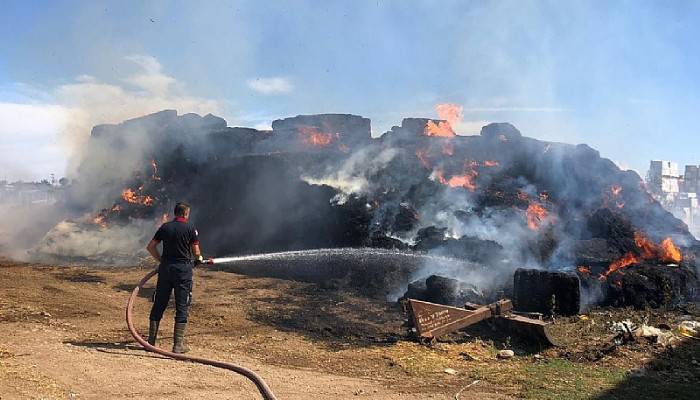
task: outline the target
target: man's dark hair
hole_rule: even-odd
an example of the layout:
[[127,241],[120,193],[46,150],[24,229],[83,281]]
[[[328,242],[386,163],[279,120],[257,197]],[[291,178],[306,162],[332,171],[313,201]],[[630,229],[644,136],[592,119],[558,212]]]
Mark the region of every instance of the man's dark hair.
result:
[[188,203],[184,202],[178,202],[175,206],[174,211],[174,215],[177,217],[184,217],[186,212],[186,211],[190,209],[190,205]]

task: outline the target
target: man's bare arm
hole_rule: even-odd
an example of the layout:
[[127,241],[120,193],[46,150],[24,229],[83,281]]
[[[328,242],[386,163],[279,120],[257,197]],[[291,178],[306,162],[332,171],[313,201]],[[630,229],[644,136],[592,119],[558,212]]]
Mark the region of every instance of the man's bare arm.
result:
[[203,263],[203,258],[201,252],[200,247],[198,243],[196,243],[191,245],[192,250],[195,260],[195,266]]
[[153,257],[156,261],[160,263],[161,261],[161,256],[157,248],[159,241],[155,240],[151,240],[147,246],[146,248],[147,250]]

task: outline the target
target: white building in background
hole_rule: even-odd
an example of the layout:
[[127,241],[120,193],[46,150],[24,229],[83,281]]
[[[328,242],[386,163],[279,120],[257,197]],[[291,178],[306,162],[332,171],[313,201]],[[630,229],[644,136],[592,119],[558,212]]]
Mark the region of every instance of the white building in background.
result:
[[679,172],[678,164],[674,162],[654,160],[650,162],[650,167],[647,176],[647,186],[652,194],[665,208],[687,224],[690,230],[695,236],[700,238],[700,208],[698,202],[700,191],[700,166],[694,165],[686,165],[683,176]]
[[650,162],[650,166],[647,178],[647,183],[650,190],[655,194],[676,194],[680,192],[680,183],[682,179],[682,175],[679,174],[678,165],[677,163],[669,161],[661,161],[655,160]]

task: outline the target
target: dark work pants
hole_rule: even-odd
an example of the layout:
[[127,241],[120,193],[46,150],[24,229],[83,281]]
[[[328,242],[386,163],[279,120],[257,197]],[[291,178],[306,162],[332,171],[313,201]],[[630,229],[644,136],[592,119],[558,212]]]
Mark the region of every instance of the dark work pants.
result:
[[188,312],[191,295],[192,285],[192,264],[184,263],[177,264],[163,263],[159,267],[157,284],[154,303],[150,315],[150,320],[156,321],[160,321],[167,306],[170,298],[171,293],[174,289],[176,306],[175,323],[186,323],[188,318]]

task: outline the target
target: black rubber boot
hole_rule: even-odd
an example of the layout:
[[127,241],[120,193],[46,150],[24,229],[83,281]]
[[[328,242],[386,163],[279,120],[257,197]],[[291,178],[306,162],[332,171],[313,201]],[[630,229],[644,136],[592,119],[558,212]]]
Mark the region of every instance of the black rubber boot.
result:
[[157,335],[159,327],[159,322],[161,321],[155,321],[152,320],[150,321],[148,338],[147,342],[154,347],[156,344]]
[[180,354],[190,351],[185,342],[184,334],[185,334],[186,323],[176,323],[174,329],[174,342],[172,352]]

